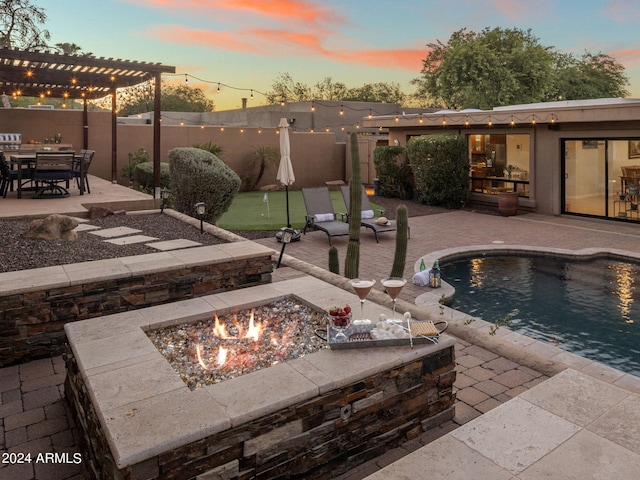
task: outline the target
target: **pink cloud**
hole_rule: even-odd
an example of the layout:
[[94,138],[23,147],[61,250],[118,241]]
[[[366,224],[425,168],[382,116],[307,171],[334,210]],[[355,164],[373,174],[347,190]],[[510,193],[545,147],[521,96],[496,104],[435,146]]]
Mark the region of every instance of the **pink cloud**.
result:
[[258,1],[252,0],[129,0],[129,1],[168,11],[175,13],[205,15],[217,19],[222,15],[225,17],[234,16],[237,23],[246,22],[253,17],[260,17],[262,22],[266,20],[289,24],[304,22],[308,24],[333,23],[344,23],[344,18],[332,9],[317,3],[305,0],[262,0]]
[[608,54],[627,67],[631,67],[635,66],[640,65],[640,48],[634,48],[630,49],[620,49],[610,53]]
[[273,20],[289,22],[289,21],[317,23],[332,22],[342,22],[342,17],[331,10],[322,7],[318,4],[302,0],[263,0],[259,1],[251,0],[216,0],[208,3],[213,5],[216,8],[221,8],[231,11],[241,11],[256,14],[267,17]]
[[326,58],[344,63],[354,63],[383,68],[393,67],[418,72],[422,67],[422,61],[426,55],[426,49],[409,48],[389,49],[331,50],[323,46],[322,35],[312,32],[299,32],[288,30],[262,28],[229,32],[223,32],[211,30],[196,30],[179,26],[159,27],[152,32],[155,37],[174,43],[203,46],[210,46],[220,49],[243,53],[276,57],[289,56]]

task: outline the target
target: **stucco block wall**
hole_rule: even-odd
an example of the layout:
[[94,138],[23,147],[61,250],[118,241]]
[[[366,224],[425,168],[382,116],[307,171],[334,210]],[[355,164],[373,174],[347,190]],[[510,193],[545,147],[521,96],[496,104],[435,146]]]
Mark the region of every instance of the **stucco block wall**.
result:
[[[271,146],[279,150],[279,136],[276,128],[207,127],[171,125],[161,127],[161,161],[167,161],[168,151],[173,148],[211,142],[221,145],[224,149],[223,160],[240,175],[251,174],[248,158],[255,147]],[[303,133],[293,132],[290,136],[292,160],[296,177],[295,188],[322,185],[325,181],[341,179],[345,181],[345,145],[336,143],[334,133]],[[0,109],[0,133],[21,133],[24,143],[30,140],[41,141],[58,133],[62,135],[64,143],[71,143],[77,151],[83,147],[83,112],[79,110],[52,110]],[[91,174],[111,181],[112,163],[112,131],[111,114],[107,112],[88,112],[88,149],[97,150],[91,167]],[[152,156],[153,138],[153,125],[139,125],[117,124],[117,167],[118,175],[123,167],[129,164],[128,154],[144,147]],[[277,167],[270,167],[266,171],[259,186],[278,183],[276,179]]]

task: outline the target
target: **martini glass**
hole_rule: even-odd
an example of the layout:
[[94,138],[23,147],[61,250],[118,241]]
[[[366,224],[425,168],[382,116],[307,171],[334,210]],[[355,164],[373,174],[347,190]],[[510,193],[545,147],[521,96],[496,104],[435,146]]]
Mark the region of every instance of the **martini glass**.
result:
[[406,283],[406,279],[398,277],[385,277],[381,282],[392,301],[393,305],[393,311],[392,320],[395,320],[396,305],[396,301],[402,289]]
[[361,312],[360,319],[364,321],[364,316],[363,309],[365,300],[374,284],[376,283],[376,279],[365,279],[357,278],[350,281],[351,285],[358,296],[360,300]]

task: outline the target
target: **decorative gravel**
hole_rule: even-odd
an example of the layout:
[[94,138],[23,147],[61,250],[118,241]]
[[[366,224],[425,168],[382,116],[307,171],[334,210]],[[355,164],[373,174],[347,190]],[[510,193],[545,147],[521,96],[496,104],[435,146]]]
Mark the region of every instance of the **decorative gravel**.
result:
[[[34,240],[23,238],[32,219],[0,219],[0,226],[2,248],[0,252],[0,273],[81,262],[153,253],[160,251],[143,244],[115,245],[108,242],[103,238],[85,231],[78,232],[78,239],[74,241],[61,241]],[[201,234],[199,229],[165,214],[139,214],[115,215],[91,221],[87,223],[103,228],[111,228],[124,226],[141,230],[140,234],[158,238],[161,241],[180,239],[192,240],[205,245],[220,244],[226,241],[206,233]]]
[[[319,312],[292,298],[286,298],[268,304],[203,321],[152,330],[147,333],[153,343],[191,389],[217,383],[285,361],[303,356],[328,347],[325,340],[316,335],[316,331],[327,327],[326,312]],[[220,356],[221,349],[227,351],[223,361]]]

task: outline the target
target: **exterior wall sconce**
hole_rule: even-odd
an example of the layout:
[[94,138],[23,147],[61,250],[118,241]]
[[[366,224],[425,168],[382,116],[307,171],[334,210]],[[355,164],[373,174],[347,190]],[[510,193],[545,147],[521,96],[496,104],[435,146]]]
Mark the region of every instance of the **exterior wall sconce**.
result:
[[196,212],[200,219],[200,233],[202,234],[204,233],[203,228],[203,217],[205,213],[206,209],[206,205],[204,202],[200,202],[196,204],[195,203]]

